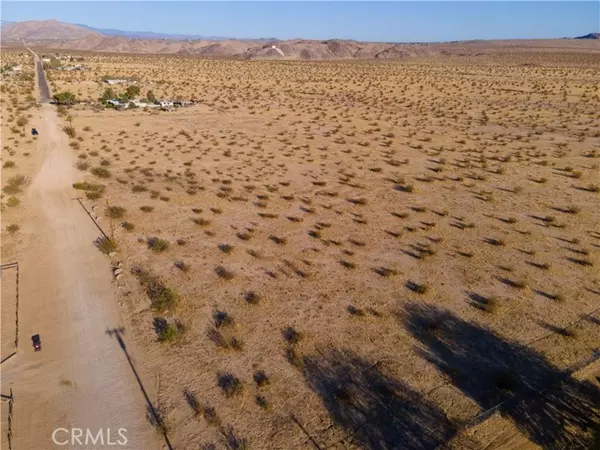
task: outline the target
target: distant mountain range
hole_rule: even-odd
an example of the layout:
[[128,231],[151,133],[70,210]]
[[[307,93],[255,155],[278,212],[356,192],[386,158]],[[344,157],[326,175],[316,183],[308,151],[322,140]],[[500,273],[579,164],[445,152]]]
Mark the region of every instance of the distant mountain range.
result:
[[[136,39],[157,39],[180,40],[205,40],[218,41],[236,39],[231,37],[215,36],[176,34],[158,33],[150,31],[129,31],[117,29],[97,28],[82,24],[75,24],[75,25],[106,36],[118,36]],[[242,38],[239,40],[260,42],[275,41],[278,39],[274,38]]]
[[[71,24],[59,22],[54,20],[15,22],[2,20],[0,23],[3,33],[3,38],[8,39],[75,39],[79,38],[83,35],[96,34],[107,36],[116,36],[134,39],[184,40],[205,40],[218,41],[236,39],[231,37],[177,34],[159,33],[148,31],[131,31],[107,28],[97,28],[82,24]],[[268,42],[278,40],[274,38],[249,38],[240,40],[255,42]],[[63,25],[66,27],[64,32],[58,32],[57,28]],[[78,27],[82,29],[76,31],[71,27]],[[32,27],[38,28],[34,31]]]
[[363,42],[339,39],[319,40],[297,39],[280,40],[272,38],[254,39],[238,39],[223,37],[195,35],[176,35],[143,31],[126,31],[115,29],[101,29],[88,26],[63,23],[53,20],[41,21],[9,22],[1,21],[1,39],[3,45],[22,45],[23,40],[29,45],[50,49],[101,52],[192,55],[196,56],[247,59],[331,60],[338,59],[402,59],[427,56],[480,56],[490,52],[503,51],[512,52],[534,47],[550,51],[573,48],[600,53],[599,33],[593,33],[573,39],[521,40],[479,40],[438,43],[401,43]]
[[589,34],[573,38],[576,39],[600,39],[600,33],[589,33]]

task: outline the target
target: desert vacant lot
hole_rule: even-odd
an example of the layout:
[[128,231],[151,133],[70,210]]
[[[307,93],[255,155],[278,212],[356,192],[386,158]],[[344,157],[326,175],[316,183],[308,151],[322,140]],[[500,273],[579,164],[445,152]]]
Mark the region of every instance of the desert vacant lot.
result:
[[[157,98],[194,98],[198,104],[171,112],[102,110],[83,104],[61,112],[74,128],[71,143],[82,181],[72,193],[83,197],[108,234],[112,228],[124,271],[116,282],[130,334],[142,350],[136,363],[155,376],[158,398],[154,399],[175,448],[262,449],[435,448],[447,442],[454,448],[586,448],[599,421],[598,365],[565,377],[565,370],[589,358],[600,345],[600,170],[600,55],[563,52],[379,62],[295,62],[206,60],[165,56],[83,55],[91,71],[50,73],[54,92],[69,90],[84,99],[97,99],[105,87],[97,81],[104,75],[138,77],[142,98],[151,89]],[[500,415],[478,425],[469,421],[495,405],[513,396]],[[4,247],[19,235],[3,235]]]

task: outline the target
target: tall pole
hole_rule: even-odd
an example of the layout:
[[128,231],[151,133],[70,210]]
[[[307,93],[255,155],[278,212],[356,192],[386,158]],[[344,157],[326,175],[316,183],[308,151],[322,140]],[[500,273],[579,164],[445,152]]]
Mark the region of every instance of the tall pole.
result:
[[107,198],[106,201],[107,214],[109,218],[110,236],[111,241],[115,242],[114,241],[114,230],[113,226],[112,215],[110,211],[109,201]]

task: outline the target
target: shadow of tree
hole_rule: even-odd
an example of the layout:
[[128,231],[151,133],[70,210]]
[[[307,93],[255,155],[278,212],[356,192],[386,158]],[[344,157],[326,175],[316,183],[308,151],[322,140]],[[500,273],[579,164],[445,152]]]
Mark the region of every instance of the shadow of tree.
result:
[[440,409],[406,385],[383,374],[373,365],[350,351],[333,349],[304,359],[304,372],[307,382],[314,392],[318,394],[331,417],[338,425],[347,430],[353,435],[352,440],[365,449],[433,449],[446,442],[454,435],[455,427]]
[[412,304],[407,306],[402,319],[407,330],[425,346],[416,350],[448,377],[452,383],[486,410],[503,403],[498,410],[513,421],[520,430],[534,442],[547,449],[587,449],[592,441],[592,436],[600,426],[600,391],[591,383],[574,379],[569,371],[562,371],[551,364],[540,354],[522,345],[506,340],[490,331],[463,320],[448,311],[431,306]]

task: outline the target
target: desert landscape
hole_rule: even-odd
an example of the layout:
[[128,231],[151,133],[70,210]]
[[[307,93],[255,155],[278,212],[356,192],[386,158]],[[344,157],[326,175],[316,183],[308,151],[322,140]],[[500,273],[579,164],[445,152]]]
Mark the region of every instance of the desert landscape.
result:
[[[600,207],[600,51],[597,40],[557,40],[550,43],[493,44],[446,44],[389,59],[308,61],[286,60],[200,58],[183,54],[101,53],[66,44],[32,46],[36,54],[73,57],[86,70],[46,70],[52,94],[72,93],[79,102],[73,105],[35,105],[33,56],[23,47],[2,50],[2,66],[20,64],[23,74],[2,77],[2,263],[13,261],[37,238],[28,207],[30,182],[45,159],[36,149],[44,136],[29,136],[46,107],[58,114],[74,175],[71,190],[104,232],[87,244],[105,258],[136,365],[150,389],[155,415],[148,416],[160,445],[180,449],[485,449],[587,449],[600,443]],[[177,108],[112,108],[98,101],[121,95],[132,85],[138,99],[189,100],[192,106]],[[3,272],[2,357],[5,353],[5,327],[14,320],[13,305],[6,299]],[[102,80],[123,77],[131,82],[113,86]]]

